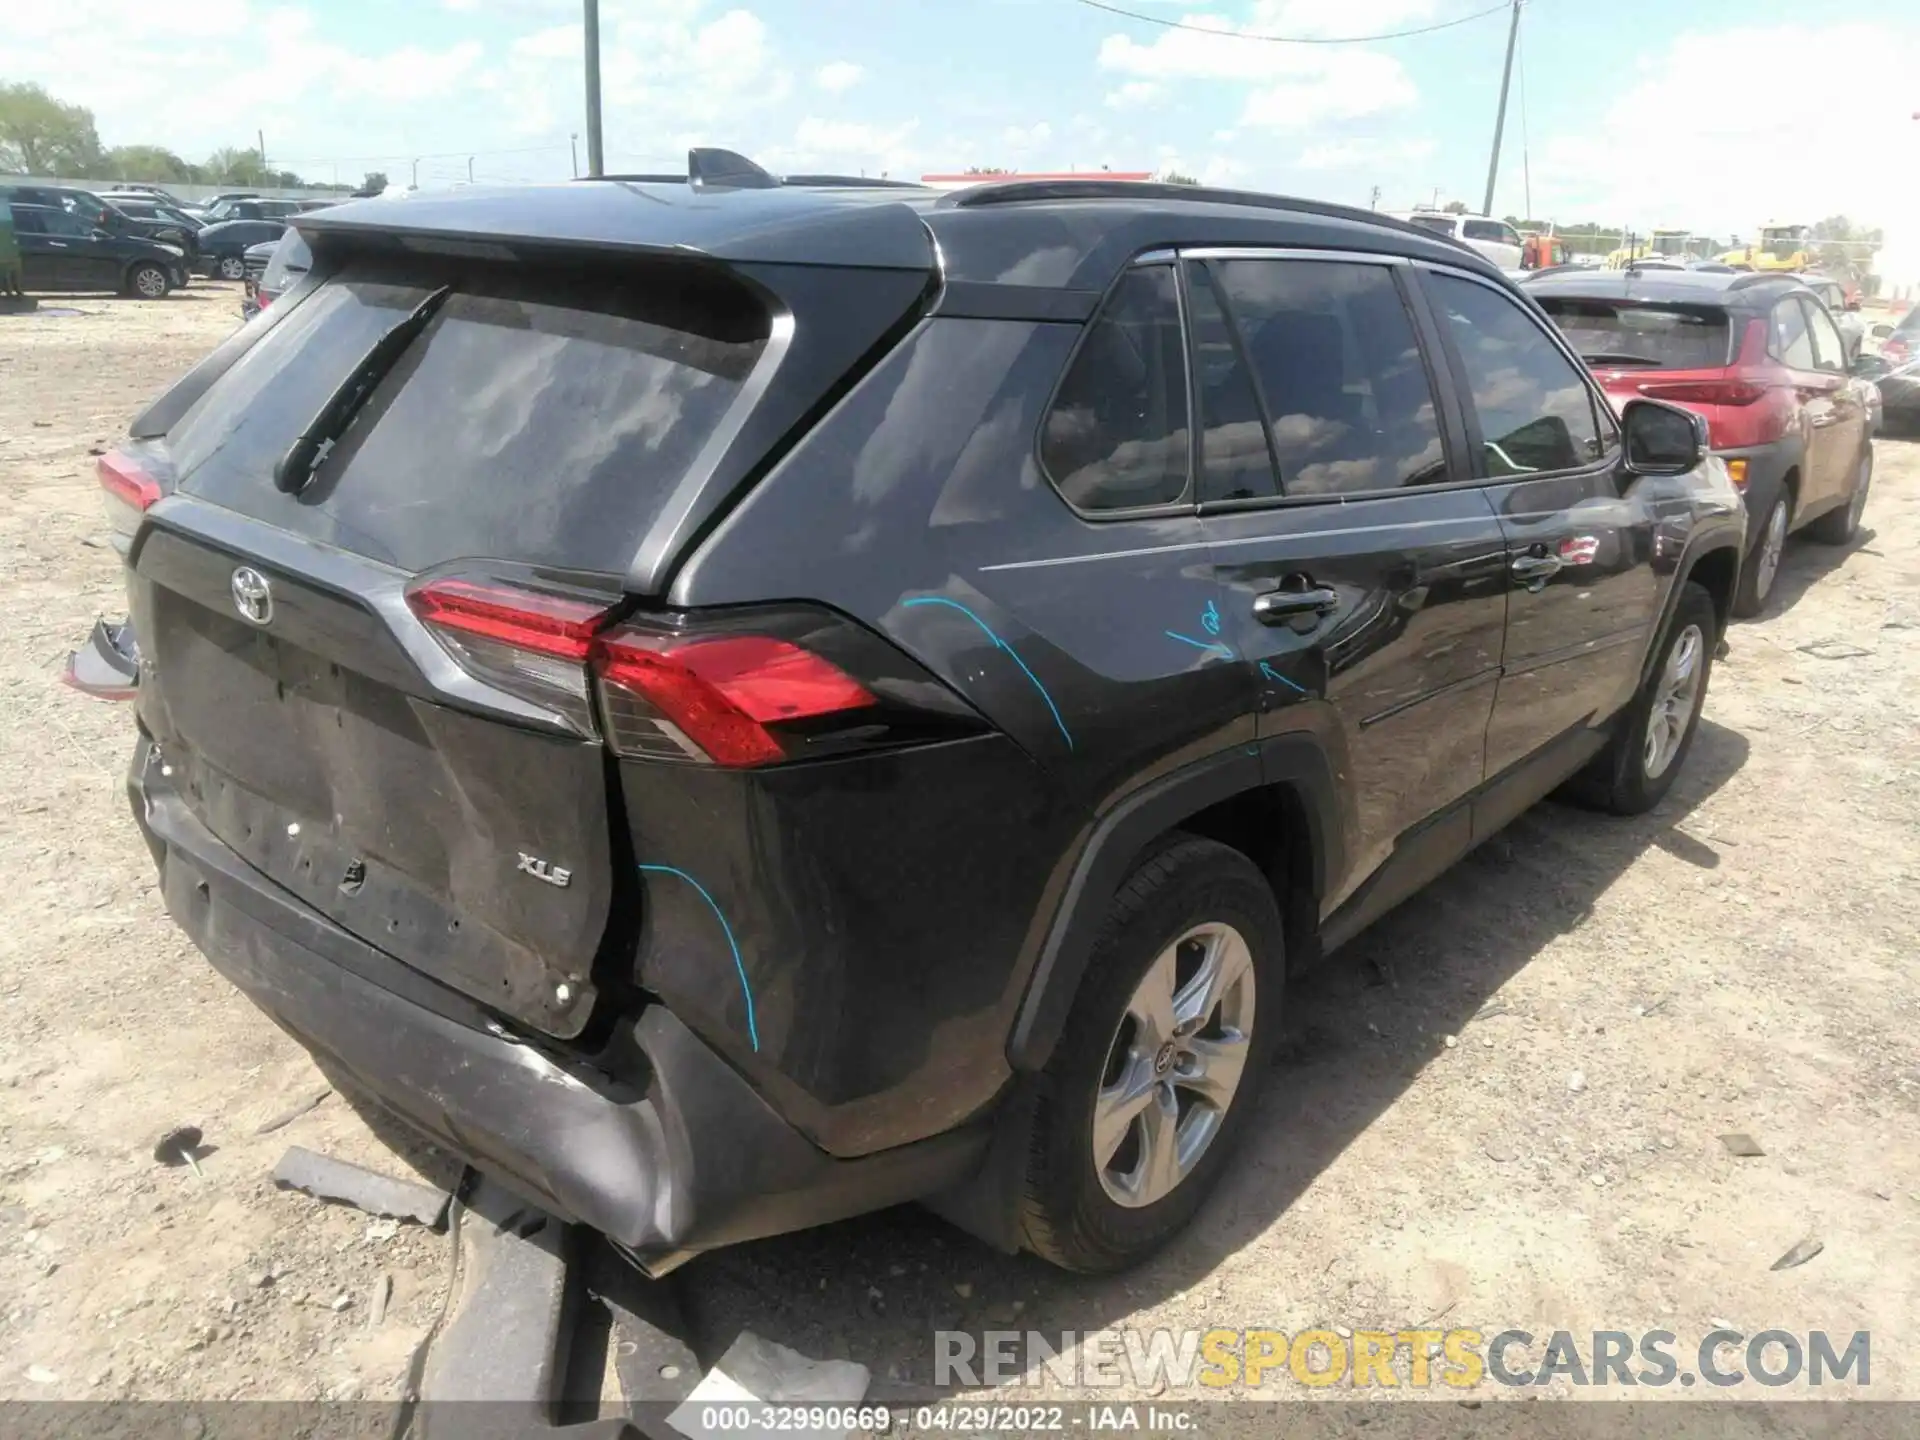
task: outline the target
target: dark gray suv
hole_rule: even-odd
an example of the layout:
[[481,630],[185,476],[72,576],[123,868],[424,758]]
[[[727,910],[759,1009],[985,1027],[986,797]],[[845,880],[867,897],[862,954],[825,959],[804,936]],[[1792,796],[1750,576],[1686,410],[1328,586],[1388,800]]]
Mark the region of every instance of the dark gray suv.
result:
[[101,474],[123,517],[139,663],[132,797],[173,915],[213,963],[336,1074],[558,1214],[600,1228],[655,1274],[701,1250],[921,1197],[991,1241],[1090,1272],[1135,1262],[1186,1222],[1228,1161],[1276,1047],[1285,983],[1556,786],[1623,814],[1655,804],[1686,760],[1739,563],[1740,504],[1688,413],[1647,401],[1614,413],[1539,310],[1478,255],[1375,214],[1262,195],[1106,182],[992,184],[951,195],[816,176],[787,184],[726,153],[695,152],[690,175],[362,202],[296,218],[312,269],[143,414]]

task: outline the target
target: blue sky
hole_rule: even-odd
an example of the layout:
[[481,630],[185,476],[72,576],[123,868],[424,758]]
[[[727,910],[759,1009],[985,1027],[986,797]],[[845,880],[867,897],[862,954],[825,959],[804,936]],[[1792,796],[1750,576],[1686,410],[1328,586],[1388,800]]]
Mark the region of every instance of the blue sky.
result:
[[[1376,185],[1385,209],[1457,197],[1479,206],[1507,23],[1503,13],[1424,36],[1365,45],[1301,46],[1173,31],[1056,0],[603,0],[607,146],[612,167],[676,168],[689,142],[731,144],[776,169],[844,168],[909,176],[986,164],[1025,169],[1180,169],[1213,181],[1367,204]],[[1839,211],[1880,221],[1920,170],[1920,0],[1529,0],[1523,17],[1524,127],[1517,78],[1495,212],[1523,212],[1523,140],[1535,215],[1729,231]],[[154,140],[194,157],[265,130],[270,157],[323,179],[377,169],[434,185],[466,177],[525,180],[566,177],[581,110],[578,0],[317,0],[309,5],[154,6],[133,0],[23,0],[13,0],[0,78],[35,80],[94,109],[107,144]],[[1494,0],[1117,0],[1131,9],[1216,30],[1327,36],[1377,32],[1459,18]]]

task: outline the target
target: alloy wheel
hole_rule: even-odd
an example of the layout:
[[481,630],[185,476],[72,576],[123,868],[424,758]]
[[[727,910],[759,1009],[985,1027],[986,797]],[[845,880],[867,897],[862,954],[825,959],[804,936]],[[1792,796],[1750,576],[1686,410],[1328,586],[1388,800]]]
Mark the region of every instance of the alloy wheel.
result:
[[1238,929],[1212,921],[1193,927],[1164,949],[1149,966],[1128,1005],[1111,1044],[1092,1112],[1093,1159],[1105,1194],[1121,1207],[1140,1208],[1161,1200],[1189,1175],[1218,1134],[1241,1081],[1249,1051],[1256,1004],[1256,980],[1251,951]]
[[1703,632],[1698,625],[1688,625],[1679,633],[1659,677],[1647,721],[1643,764],[1648,780],[1658,779],[1670,767],[1681,746],[1699,701],[1705,644]]
[[134,277],[134,287],[138,294],[149,299],[164,297],[167,291],[167,281],[165,275],[158,270],[150,267],[137,271]]
[[222,277],[231,280],[236,280],[244,278],[245,272],[245,265],[241,259],[234,257],[223,257],[219,263],[219,269]]

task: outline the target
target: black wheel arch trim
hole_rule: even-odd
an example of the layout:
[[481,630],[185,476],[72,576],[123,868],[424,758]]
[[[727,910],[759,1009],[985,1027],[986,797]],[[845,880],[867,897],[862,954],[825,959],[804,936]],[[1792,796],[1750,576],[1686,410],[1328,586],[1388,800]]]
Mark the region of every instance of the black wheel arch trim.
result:
[[[1317,738],[1299,731],[1222,751],[1139,787],[1111,807],[1094,825],[1080,848],[1044,936],[1009,1037],[1008,1058],[1016,1073],[1044,1069],[1060,1037],[1111,902],[1136,857],[1156,838],[1218,803],[1273,786],[1290,786],[1301,800],[1310,837],[1314,916],[1329,873],[1338,870],[1340,820],[1332,768]],[[1283,914],[1288,913],[1287,897],[1280,897]]]
[[[1734,586],[1737,590],[1741,568],[1745,560],[1742,540],[1745,523],[1730,515],[1724,523],[1700,527],[1690,539],[1675,570],[1673,582],[1668,586],[1657,620],[1647,633],[1640,675],[1643,684],[1650,673],[1684,588],[1691,580],[1701,560],[1711,554],[1731,551],[1734,558]],[[1716,600],[1716,610],[1721,611],[1722,630],[1731,618],[1732,594],[1723,608]]]

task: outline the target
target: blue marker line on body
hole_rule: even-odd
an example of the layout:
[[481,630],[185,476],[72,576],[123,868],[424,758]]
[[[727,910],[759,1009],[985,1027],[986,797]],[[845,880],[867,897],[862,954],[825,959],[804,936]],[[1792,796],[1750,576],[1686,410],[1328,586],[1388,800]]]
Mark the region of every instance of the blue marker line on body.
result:
[[1308,693],[1305,688],[1278,673],[1266,662],[1262,660],[1259,667],[1262,674],[1267,678],[1286,686],[1303,695]]
[[1201,618],[1203,628],[1211,635],[1217,636],[1221,628],[1221,617],[1213,600],[1209,599]]
[[668,874],[684,880],[695,890],[712,910],[719,923],[730,947],[746,1008],[746,1022],[753,1051],[757,1054],[760,1048],[753,998],[739,947],[726,917],[705,887],[687,873],[674,867],[654,864],[638,864],[637,869],[643,872]]
[[959,611],[969,619],[1000,649],[1007,653],[1042,697],[1069,748],[1073,749],[1073,740],[1055,704],[1046,688],[1016,651],[970,609],[959,602],[943,597],[918,597],[903,602],[905,607],[940,605]]
[[1169,630],[1164,632],[1168,637],[1189,645],[1211,654],[1216,654],[1228,659],[1235,659],[1235,652],[1226,644],[1205,642]]

